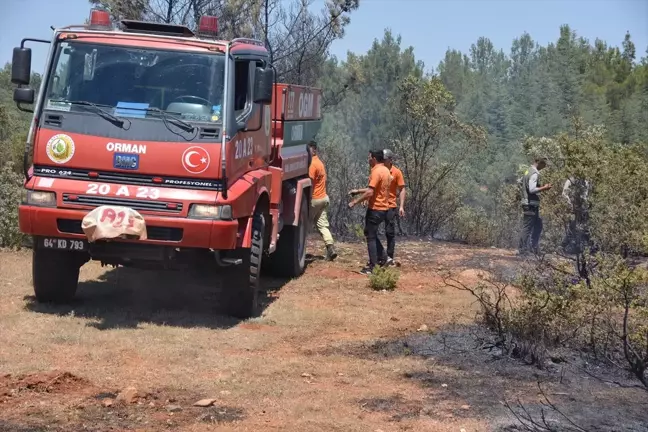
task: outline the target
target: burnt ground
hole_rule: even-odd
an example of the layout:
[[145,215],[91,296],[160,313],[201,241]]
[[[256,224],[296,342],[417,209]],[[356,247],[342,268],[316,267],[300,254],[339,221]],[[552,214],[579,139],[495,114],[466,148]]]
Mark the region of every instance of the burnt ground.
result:
[[[491,334],[478,325],[451,325],[437,330],[420,332],[400,338],[380,340],[368,343],[342,345],[331,349],[344,355],[377,360],[409,356],[425,359],[421,367],[401,372],[403,379],[413,381],[430,392],[422,400],[407,404],[397,395],[360,401],[366,409],[387,413],[394,422],[409,416],[425,415],[456,418],[470,418],[475,416],[488,420],[491,431],[527,431],[519,421],[511,421],[517,416],[530,426],[532,420],[543,425],[543,416],[555,431],[585,430],[590,431],[648,431],[648,394],[627,374],[601,364],[591,364],[590,360],[573,352],[563,352],[551,361],[547,368],[540,369],[505,355],[495,345]],[[448,400],[463,400],[462,406],[448,406]]]
[[[444,286],[440,273],[450,270],[466,285],[476,283],[481,270],[511,278],[524,267],[510,250],[482,249],[436,242],[401,241],[396,249],[402,263],[399,283],[395,292],[375,292],[368,288],[366,278],[354,272],[365,262],[365,247],[360,244],[339,244],[340,256],[334,264],[317,259],[322,245],[314,241],[308,249],[314,255],[304,276],[292,281],[265,280],[266,306],[262,317],[242,322],[225,316],[218,303],[223,288],[218,278],[194,278],[187,274],[102,268],[94,262],[83,267],[78,301],[68,307],[40,305],[32,298],[29,252],[0,252],[0,430],[12,432],[57,431],[258,431],[527,431],[514,416],[530,415],[540,423],[543,412],[555,431],[648,431],[648,393],[623,374],[590,363],[576,353],[563,353],[544,371],[505,356],[494,347],[488,333],[475,324],[477,306],[468,293]],[[197,407],[193,403],[204,398],[214,399],[213,406]],[[546,407],[546,396],[560,412]]]

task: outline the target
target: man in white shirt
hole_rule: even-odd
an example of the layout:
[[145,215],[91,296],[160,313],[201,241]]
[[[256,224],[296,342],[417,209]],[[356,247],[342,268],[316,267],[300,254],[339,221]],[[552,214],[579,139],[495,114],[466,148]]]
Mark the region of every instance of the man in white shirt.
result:
[[519,244],[519,255],[526,255],[530,249],[537,253],[538,251],[539,241],[543,226],[542,220],[539,215],[540,197],[541,192],[551,189],[552,184],[542,185],[540,178],[540,171],[546,167],[547,163],[547,159],[543,157],[537,157],[521,179],[521,202],[523,211],[522,228]]

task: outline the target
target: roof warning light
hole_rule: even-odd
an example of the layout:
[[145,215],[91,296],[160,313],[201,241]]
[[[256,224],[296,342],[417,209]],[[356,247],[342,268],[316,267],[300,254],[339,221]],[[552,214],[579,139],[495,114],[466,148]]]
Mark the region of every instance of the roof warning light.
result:
[[210,16],[206,15],[201,17],[199,23],[198,29],[198,33],[202,36],[208,36],[215,37],[218,32],[218,20],[216,16]]
[[97,29],[111,29],[112,25],[109,12],[105,10],[95,8],[90,10],[90,28]]

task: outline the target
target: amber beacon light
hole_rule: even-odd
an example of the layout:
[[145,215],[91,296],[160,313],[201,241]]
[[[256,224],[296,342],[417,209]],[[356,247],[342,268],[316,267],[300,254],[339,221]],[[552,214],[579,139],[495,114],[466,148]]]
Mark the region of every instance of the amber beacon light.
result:
[[111,29],[112,25],[109,12],[105,10],[99,9],[92,9],[90,12],[90,28],[95,29]]
[[198,32],[201,36],[209,36],[213,37],[217,36],[218,32],[218,20],[216,16],[202,16],[199,21]]

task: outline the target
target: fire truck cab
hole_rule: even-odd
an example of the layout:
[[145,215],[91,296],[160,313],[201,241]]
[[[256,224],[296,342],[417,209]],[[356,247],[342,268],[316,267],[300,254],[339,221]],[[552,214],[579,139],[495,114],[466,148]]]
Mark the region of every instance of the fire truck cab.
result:
[[[76,293],[80,266],[92,259],[108,265],[187,270],[215,266],[228,268],[224,296],[229,314],[245,319],[259,313],[259,279],[261,268],[278,275],[296,277],[304,271],[306,234],[308,228],[311,188],[307,142],[314,139],[321,125],[321,89],[276,83],[274,70],[263,42],[250,39],[219,40],[217,17],[202,16],[196,33],[184,26],[122,20],[115,26],[106,10],[92,9],[89,24],[55,29],[52,40],[25,39],[14,51],[11,81],[18,85],[13,96],[19,108],[34,113],[25,150],[25,186],[19,213],[20,231],[33,237],[33,285],[38,302],[69,302]],[[30,86],[31,52],[25,42],[51,43],[38,96]]]

